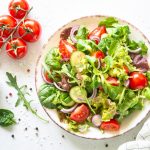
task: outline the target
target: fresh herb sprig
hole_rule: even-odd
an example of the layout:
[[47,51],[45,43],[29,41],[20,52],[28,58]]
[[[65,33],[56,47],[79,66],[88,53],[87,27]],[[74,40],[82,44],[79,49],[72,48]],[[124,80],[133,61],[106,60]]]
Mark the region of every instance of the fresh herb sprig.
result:
[[42,120],[46,121],[47,123],[48,121],[44,119],[40,116],[37,114],[36,110],[33,109],[30,104],[31,104],[31,99],[29,102],[26,98],[26,95],[30,95],[28,94],[30,93],[26,92],[25,87],[26,87],[25,85],[20,87],[19,86],[17,82],[17,80],[16,76],[14,76],[10,73],[6,72],[6,74],[8,78],[9,81],[7,81],[7,84],[12,87],[16,89],[18,97],[17,102],[16,100],[16,105],[15,105],[16,107],[21,103],[19,102],[23,102],[23,104],[26,108],[28,110],[32,112],[32,114],[33,114]]

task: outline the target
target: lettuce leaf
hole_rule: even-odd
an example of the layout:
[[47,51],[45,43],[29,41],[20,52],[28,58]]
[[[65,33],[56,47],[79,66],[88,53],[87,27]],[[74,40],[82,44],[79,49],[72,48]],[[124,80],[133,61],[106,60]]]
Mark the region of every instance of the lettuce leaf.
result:
[[99,26],[101,26],[112,27],[114,23],[118,23],[118,20],[116,18],[112,17],[109,17],[99,22]]
[[80,26],[76,35],[76,39],[79,39],[77,40],[82,39],[84,40],[87,39],[87,36],[89,32],[87,28],[84,26]]

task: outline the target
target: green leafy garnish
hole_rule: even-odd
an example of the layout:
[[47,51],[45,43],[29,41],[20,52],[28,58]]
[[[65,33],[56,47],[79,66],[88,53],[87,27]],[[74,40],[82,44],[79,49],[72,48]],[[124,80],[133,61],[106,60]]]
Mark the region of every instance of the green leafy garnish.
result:
[[118,20],[116,18],[112,17],[109,17],[105,19],[101,21],[100,20],[99,26],[101,26],[112,27],[114,25],[112,24],[118,23]]
[[16,76],[14,76],[10,73],[6,72],[6,74],[8,78],[7,84],[15,89],[16,89],[18,97],[17,101],[16,102],[16,106],[17,106],[21,103],[19,102],[23,102],[23,104],[26,108],[27,110],[31,111],[34,115],[43,120],[46,121],[46,120],[42,118],[42,117],[37,114],[36,110],[34,110],[31,106],[31,101],[28,101],[25,96],[26,94],[30,94],[26,92],[25,89],[26,86],[23,86],[19,87],[19,85],[18,85]]
[[11,110],[4,109],[0,109],[0,126],[6,127],[12,125],[16,123],[15,121],[13,112],[9,111]]

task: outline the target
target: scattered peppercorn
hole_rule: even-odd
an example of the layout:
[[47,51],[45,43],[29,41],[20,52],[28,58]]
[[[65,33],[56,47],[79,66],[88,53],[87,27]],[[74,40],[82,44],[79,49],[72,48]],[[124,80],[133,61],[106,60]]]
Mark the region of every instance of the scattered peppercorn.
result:
[[31,91],[32,91],[32,88],[28,89]]
[[23,130],[27,131],[27,127]]
[[15,137],[13,133],[11,136],[13,139]]
[[105,147],[108,147],[108,144],[105,144]]
[[36,134],[37,137],[38,135],[38,133],[34,133]]
[[8,99],[8,96],[6,96],[6,99]]
[[62,138],[65,138],[64,134],[63,136],[62,134]]
[[18,120],[19,121],[21,121],[20,117]]
[[37,126],[35,129],[37,132],[39,130]]
[[9,96],[12,96],[12,93],[9,93]]
[[27,69],[27,72],[30,72],[30,69]]

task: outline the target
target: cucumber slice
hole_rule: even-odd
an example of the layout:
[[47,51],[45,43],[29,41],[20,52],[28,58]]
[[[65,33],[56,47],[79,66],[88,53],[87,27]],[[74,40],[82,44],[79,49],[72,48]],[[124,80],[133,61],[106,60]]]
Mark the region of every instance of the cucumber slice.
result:
[[71,63],[71,65],[73,68],[74,66],[77,72],[81,72],[86,69],[87,59],[86,61],[86,56],[83,52],[79,51],[76,51],[72,53],[70,61]]
[[69,106],[71,107],[72,106],[75,104],[75,101],[72,100],[71,97],[67,97],[66,99],[61,100],[62,105],[70,107]]
[[78,86],[74,86],[76,87],[71,88],[70,93],[69,93],[71,98],[76,102],[79,103],[85,103],[87,98],[87,93],[85,89]]

